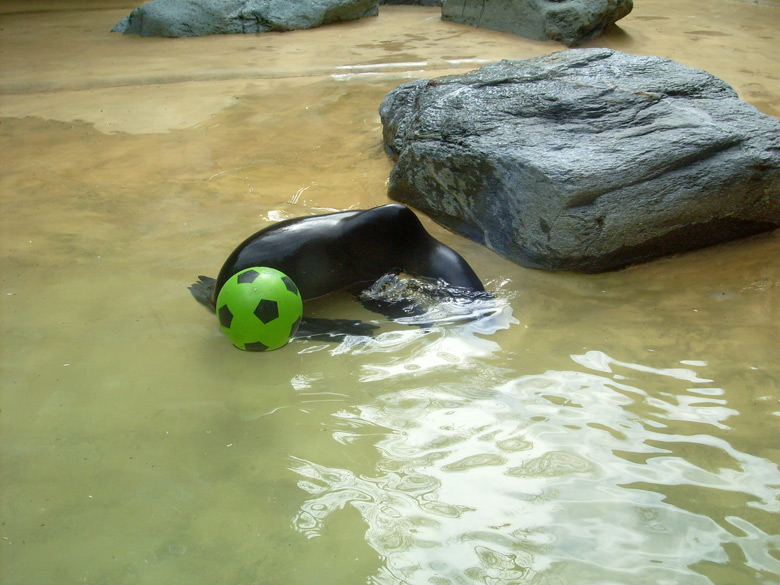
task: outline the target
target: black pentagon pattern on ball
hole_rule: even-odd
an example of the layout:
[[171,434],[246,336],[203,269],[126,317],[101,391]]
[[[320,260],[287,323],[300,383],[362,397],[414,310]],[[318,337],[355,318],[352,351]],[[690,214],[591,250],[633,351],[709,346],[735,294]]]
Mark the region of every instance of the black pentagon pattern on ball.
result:
[[246,343],[244,346],[246,351],[264,351],[268,350],[268,346],[258,341],[259,342]]
[[254,282],[259,275],[258,271],[252,270],[248,270],[239,274],[237,277],[237,282],[241,284],[244,283],[250,283]]
[[258,304],[254,311],[254,313],[260,321],[266,324],[279,317],[278,304],[275,300],[262,299]]
[[292,280],[287,276],[283,276],[282,280],[288,290],[292,293],[297,295],[299,292],[297,287]]
[[221,326],[225,328],[230,328],[234,316],[226,304],[219,308],[218,313],[219,321]]

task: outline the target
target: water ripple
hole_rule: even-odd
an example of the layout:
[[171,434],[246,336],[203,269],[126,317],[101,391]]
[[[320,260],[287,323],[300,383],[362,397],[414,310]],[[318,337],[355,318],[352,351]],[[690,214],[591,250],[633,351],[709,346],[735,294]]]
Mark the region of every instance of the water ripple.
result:
[[739,413],[728,405],[727,394],[699,371],[706,365],[691,360],[685,367],[656,368],[618,361],[598,351],[572,357],[572,361],[588,371],[550,371],[501,381],[478,375],[452,375],[426,386],[393,378],[393,387],[379,384],[394,373],[386,365],[365,376],[380,390],[352,416],[389,431],[376,445],[381,458],[372,477],[295,458],[291,467],[302,478],[298,486],[309,495],[292,524],[308,537],[318,537],[328,516],[349,505],[359,510],[368,525],[366,540],[386,561],[373,583],[547,583],[588,582],[708,584],[705,568],[723,564],[738,553],[758,575],[780,574],[780,536],[767,527],[778,525],[780,472],[774,463],[738,450],[726,439],[730,421]]

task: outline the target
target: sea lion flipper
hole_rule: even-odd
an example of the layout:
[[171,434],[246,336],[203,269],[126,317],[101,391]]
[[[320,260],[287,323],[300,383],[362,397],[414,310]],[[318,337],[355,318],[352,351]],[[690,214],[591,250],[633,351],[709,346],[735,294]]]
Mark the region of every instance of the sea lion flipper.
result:
[[199,281],[188,287],[191,293],[196,300],[213,312],[215,311],[214,298],[214,294],[216,283],[216,279],[207,276],[199,275]]
[[347,335],[368,337],[372,337],[374,331],[379,326],[372,324],[363,322],[358,320],[340,319],[330,319],[311,317],[304,317],[301,322],[294,337],[299,338],[315,339],[327,341],[342,341]]

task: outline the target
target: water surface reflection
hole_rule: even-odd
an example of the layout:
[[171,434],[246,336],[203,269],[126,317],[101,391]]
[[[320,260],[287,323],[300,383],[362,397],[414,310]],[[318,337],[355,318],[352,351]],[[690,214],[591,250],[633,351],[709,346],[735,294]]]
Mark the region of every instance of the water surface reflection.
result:
[[[780,477],[777,465],[734,448],[728,441],[729,421],[740,414],[728,405],[727,392],[706,376],[706,364],[697,363],[664,368],[621,362],[598,350],[570,357],[579,370],[549,371],[507,379],[508,374],[485,363],[486,354],[474,349],[472,356],[484,366],[451,372],[430,386],[425,375],[362,378],[363,383],[372,383],[376,399],[334,416],[387,429],[387,435],[375,445],[382,455],[373,475],[294,458],[290,467],[303,478],[297,485],[310,495],[294,519],[295,528],[310,537],[318,537],[333,515],[350,505],[360,512],[367,525],[366,541],[386,559],[385,567],[372,580],[377,583],[565,583],[569,582],[664,583],[710,583],[706,575],[739,554],[757,582],[770,582],[780,571],[780,536],[776,534]],[[370,353],[362,370],[387,371],[386,366],[372,363]],[[666,389],[661,393],[645,390],[658,382]]]

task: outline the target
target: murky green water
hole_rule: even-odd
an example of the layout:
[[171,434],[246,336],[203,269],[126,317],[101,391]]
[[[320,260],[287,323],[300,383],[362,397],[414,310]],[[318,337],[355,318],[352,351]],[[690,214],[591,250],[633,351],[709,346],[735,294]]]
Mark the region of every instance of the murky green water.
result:
[[[431,232],[462,252],[507,306],[492,321],[421,329],[384,322],[347,297],[320,302],[310,310],[316,315],[377,320],[381,333],[368,344],[299,341],[266,355],[237,352],[220,334],[215,319],[193,301],[186,288],[197,274],[213,274],[243,236],[282,217],[383,204],[390,162],[383,153],[377,107],[385,93],[407,79],[466,70],[503,57],[522,58],[554,51],[558,46],[441,22],[434,8],[385,8],[378,19],[285,35],[169,40],[117,36],[106,32],[132,5],[82,2],[57,4],[8,2],[0,24],[2,174],[0,236],[2,335],[0,438],[2,509],[0,579],[3,584],[474,584],[775,584],[780,573],[780,232],[602,276],[527,271],[426,221]],[[765,113],[780,115],[780,64],[775,57],[778,3],[709,2],[706,15],[696,2],[645,1],[600,44],[638,53],[666,55],[722,76]]]

